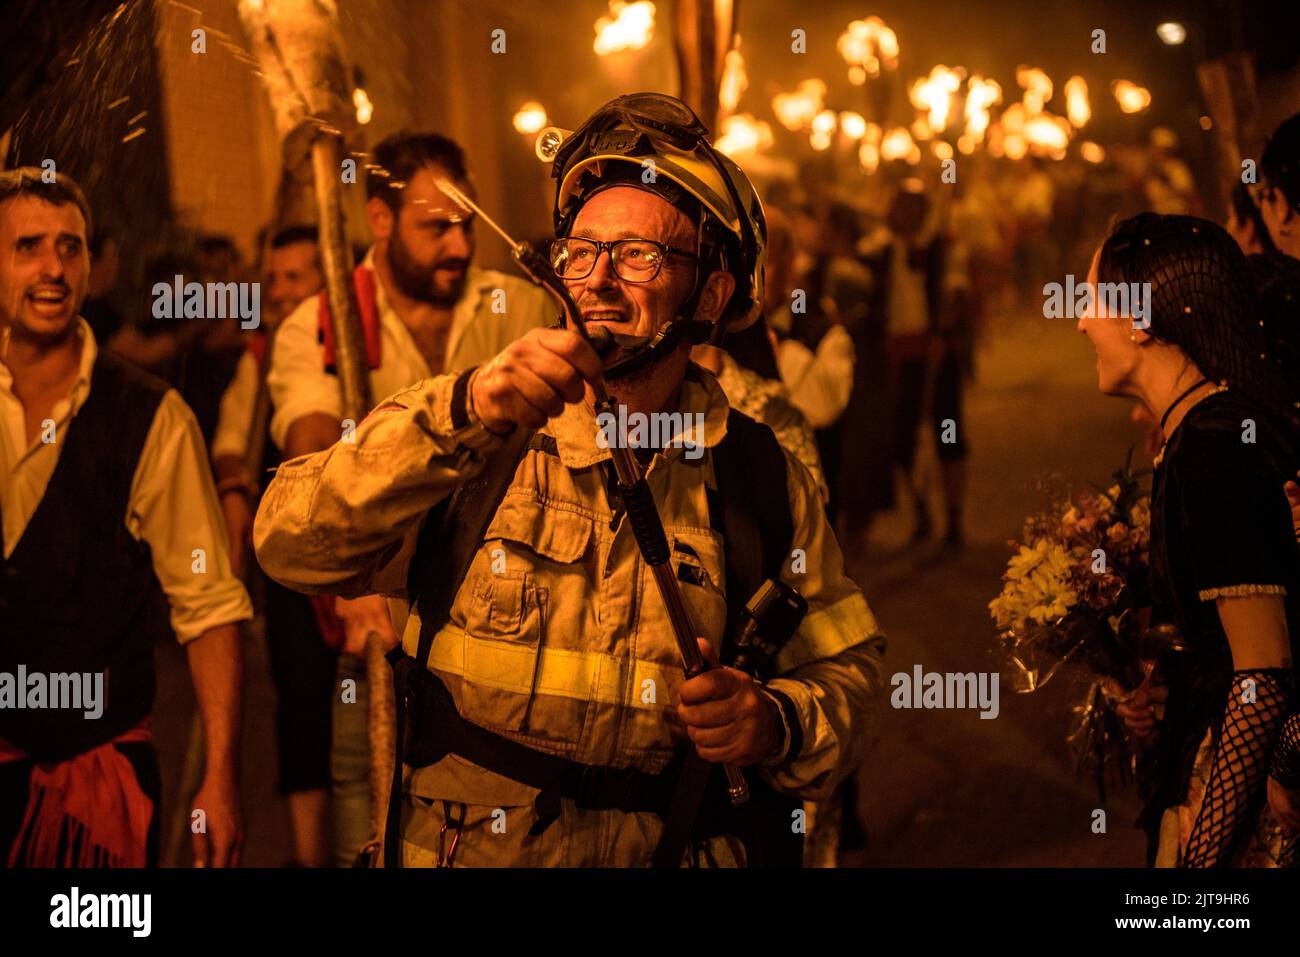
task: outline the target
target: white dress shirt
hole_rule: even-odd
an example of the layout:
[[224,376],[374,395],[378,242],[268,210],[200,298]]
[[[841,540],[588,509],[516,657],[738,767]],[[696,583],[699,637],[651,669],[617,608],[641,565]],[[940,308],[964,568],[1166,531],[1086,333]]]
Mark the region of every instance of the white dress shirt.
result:
[[[463,295],[454,307],[442,373],[455,372],[486,361],[531,328],[548,325],[558,316],[558,307],[547,293],[522,279],[495,271],[469,267]],[[274,408],[270,429],[272,439],[282,450],[292,422],[314,412],[342,418],[340,387],[336,376],[325,372],[318,337],[319,311],[317,296],[305,300],[284,320],[276,335],[268,383]],[[381,334],[380,367],[370,371],[371,394],[375,403],[434,374],[404,323],[391,305],[382,282],[376,274],[376,295]],[[235,379],[250,395],[232,405],[232,416],[246,404],[248,411],[239,413],[239,421],[249,422],[256,385],[255,374]],[[237,454],[242,450],[219,428],[220,443],[214,442],[214,454]],[[373,249],[362,263],[373,269]]]

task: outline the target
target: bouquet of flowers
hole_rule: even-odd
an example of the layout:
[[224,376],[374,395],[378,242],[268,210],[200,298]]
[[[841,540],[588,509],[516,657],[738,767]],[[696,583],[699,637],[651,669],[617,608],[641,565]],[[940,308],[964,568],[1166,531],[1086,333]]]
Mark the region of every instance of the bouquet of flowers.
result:
[[1149,492],[1143,480],[1148,473],[1131,469],[1132,450],[1108,489],[1081,493],[1026,521],[1018,551],[1008,562],[1002,591],[988,606],[999,630],[997,649],[1003,670],[1016,692],[1034,692],[1068,665],[1088,678],[1087,692],[1073,710],[1077,719],[1069,739],[1078,754],[1080,770],[1092,774],[1103,797],[1106,771],[1126,782],[1137,758],[1128,745],[1122,721],[1113,708],[1124,696],[1151,679],[1155,663],[1167,652],[1181,647],[1176,634],[1168,627],[1150,628],[1147,585],[1150,526]]

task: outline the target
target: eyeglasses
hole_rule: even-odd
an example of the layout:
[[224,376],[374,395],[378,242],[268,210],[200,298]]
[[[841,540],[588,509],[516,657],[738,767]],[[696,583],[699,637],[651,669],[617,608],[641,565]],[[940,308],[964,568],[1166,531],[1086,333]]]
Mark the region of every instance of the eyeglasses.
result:
[[602,252],[609,249],[613,269],[618,278],[631,283],[649,282],[659,274],[666,256],[671,254],[698,261],[699,257],[691,252],[646,239],[625,239],[607,242],[576,238],[562,238],[551,242],[551,263],[556,275],[563,280],[579,280],[591,275]]

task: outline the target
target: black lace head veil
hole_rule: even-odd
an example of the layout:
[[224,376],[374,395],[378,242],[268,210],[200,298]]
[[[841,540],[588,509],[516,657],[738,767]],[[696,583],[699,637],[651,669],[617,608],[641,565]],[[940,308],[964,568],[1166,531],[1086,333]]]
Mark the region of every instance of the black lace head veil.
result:
[[1279,425],[1293,436],[1300,421],[1296,402],[1280,370],[1280,356],[1271,355],[1257,299],[1255,283],[1245,258],[1234,240],[1219,225],[1197,217],[1143,213],[1119,223],[1102,245],[1098,266],[1098,282],[1150,284],[1150,298],[1146,305],[1151,334],[1158,340],[1178,346],[1210,380],[1225,384],[1252,403],[1280,417]]

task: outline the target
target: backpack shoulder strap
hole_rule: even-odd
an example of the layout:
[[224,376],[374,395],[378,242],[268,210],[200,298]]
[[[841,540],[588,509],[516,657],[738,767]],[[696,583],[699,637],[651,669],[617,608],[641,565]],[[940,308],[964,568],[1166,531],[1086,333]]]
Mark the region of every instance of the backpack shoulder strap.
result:
[[401,867],[401,801],[409,705],[408,696],[415,668],[426,671],[434,636],[449,619],[452,604],[488,528],[534,435],[531,431],[516,427],[503,446],[494,451],[476,476],[457,487],[450,496],[428,513],[418,535],[416,550],[408,571],[407,592],[413,603],[418,600],[421,626],[416,659],[407,658],[400,643],[387,654],[393,673],[394,709],[394,759],[383,840],[383,863],[390,868]]
[[723,538],[729,633],[745,603],[766,578],[778,578],[794,538],[793,519],[790,509],[785,454],[771,429],[733,408],[729,411],[726,436],[713,450],[713,465],[717,488],[709,493],[710,521]]

